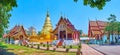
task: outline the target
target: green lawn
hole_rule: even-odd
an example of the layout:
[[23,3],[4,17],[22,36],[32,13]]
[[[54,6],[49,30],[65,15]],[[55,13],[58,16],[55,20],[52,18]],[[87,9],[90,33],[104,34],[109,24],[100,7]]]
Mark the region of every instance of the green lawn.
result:
[[13,50],[8,50],[8,52],[12,52],[18,55],[75,55],[75,53],[69,53],[59,52],[55,52],[51,51],[41,50],[30,48],[24,46],[20,46],[11,44],[7,44],[2,42],[0,42],[0,47],[4,48],[5,49],[11,49]]

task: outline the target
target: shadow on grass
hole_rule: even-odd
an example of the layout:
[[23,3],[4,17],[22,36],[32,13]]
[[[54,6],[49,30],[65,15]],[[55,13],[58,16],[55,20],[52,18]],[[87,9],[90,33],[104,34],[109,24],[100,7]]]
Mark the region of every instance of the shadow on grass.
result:
[[8,47],[2,44],[4,43],[0,42],[0,55],[18,55],[13,53],[14,52],[8,52],[7,49],[4,49]]

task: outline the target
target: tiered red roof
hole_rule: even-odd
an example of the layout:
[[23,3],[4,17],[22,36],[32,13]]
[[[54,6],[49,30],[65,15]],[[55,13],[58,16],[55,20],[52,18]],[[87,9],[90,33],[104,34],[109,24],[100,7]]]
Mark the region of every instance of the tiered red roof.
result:
[[98,38],[103,36],[104,34],[104,30],[107,24],[108,23],[104,21],[100,21],[98,20],[96,21],[89,21],[89,25],[88,36],[91,37]]
[[7,37],[19,37],[17,36],[21,35],[25,37],[28,37],[23,26],[17,25],[12,29],[11,29],[9,33],[8,32]]
[[69,29],[73,31],[77,31],[74,26],[73,24],[72,26],[72,24],[68,19],[64,18],[61,16],[61,17],[57,25],[57,26],[53,32],[57,29],[60,24],[60,22],[64,22],[64,24],[66,24],[68,29]]
[[[67,32],[67,37],[70,38],[74,39],[75,40],[79,39],[80,34],[78,30],[76,29],[75,28],[73,24],[72,26],[72,24],[67,18],[63,18],[62,15],[59,21],[56,26],[56,27],[53,31],[54,34],[57,35],[58,35],[59,29],[57,28],[62,26],[60,26],[62,23],[64,29],[64,25],[65,27],[65,31]],[[67,30],[68,31],[66,31],[66,30]]]

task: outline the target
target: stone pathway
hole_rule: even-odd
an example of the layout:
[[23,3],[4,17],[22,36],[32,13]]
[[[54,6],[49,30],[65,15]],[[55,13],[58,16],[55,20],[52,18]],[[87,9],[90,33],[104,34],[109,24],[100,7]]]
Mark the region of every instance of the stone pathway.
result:
[[82,50],[81,48],[82,54],[83,55],[105,55],[96,50],[92,48],[86,44],[82,44]]

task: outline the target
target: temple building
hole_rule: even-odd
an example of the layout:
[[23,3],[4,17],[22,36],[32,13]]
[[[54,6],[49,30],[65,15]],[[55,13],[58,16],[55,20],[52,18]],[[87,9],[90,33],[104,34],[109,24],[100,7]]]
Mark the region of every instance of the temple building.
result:
[[[74,43],[78,43],[80,38],[79,39],[80,36],[79,31],[75,29],[74,25],[72,25],[72,24],[68,19],[64,18],[63,19],[62,15],[59,21],[56,26],[56,27],[53,31],[53,33],[57,38],[58,41],[55,41],[58,43],[56,44],[60,46],[66,44],[64,45],[72,44],[74,41]],[[72,42],[72,43],[71,44],[71,42]]]
[[88,37],[91,38],[93,38],[97,40],[102,40],[102,39],[105,35],[105,31],[104,31],[107,24],[107,22],[103,21],[95,20],[97,21],[89,21],[88,33]]
[[16,25],[13,29],[11,29],[9,33],[8,32],[6,39],[7,37],[7,42],[10,43],[15,43],[16,45],[16,42],[20,44],[25,44],[25,39],[26,41],[28,37],[24,28],[21,24],[21,27],[20,25]]

